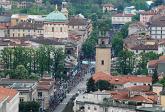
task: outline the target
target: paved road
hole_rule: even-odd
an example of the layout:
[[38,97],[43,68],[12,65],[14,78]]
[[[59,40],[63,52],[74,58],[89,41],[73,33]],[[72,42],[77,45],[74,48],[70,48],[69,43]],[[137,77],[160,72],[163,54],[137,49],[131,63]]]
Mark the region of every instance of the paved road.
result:
[[84,80],[80,82],[77,86],[72,89],[72,91],[71,91],[67,94],[65,99],[58,105],[54,111],[55,112],[62,112],[66,106],[67,104],[73,96],[74,95],[79,91],[77,90],[86,89],[86,85],[87,79],[89,79],[91,75],[89,74],[87,74],[84,79]]

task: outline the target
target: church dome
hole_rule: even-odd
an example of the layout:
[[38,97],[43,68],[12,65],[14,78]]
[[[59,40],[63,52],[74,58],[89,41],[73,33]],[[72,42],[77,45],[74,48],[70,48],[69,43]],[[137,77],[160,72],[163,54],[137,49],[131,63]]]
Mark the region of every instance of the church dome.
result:
[[67,20],[66,16],[62,13],[56,10],[57,11],[54,11],[50,13],[45,17],[45,21],[52,22],[65,22]]

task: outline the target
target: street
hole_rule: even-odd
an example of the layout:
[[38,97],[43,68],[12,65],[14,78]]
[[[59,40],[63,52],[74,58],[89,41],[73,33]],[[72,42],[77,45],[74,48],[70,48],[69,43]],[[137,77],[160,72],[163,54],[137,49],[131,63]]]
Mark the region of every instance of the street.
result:
[[78,90],[82,91],[80,90],[85,90],[86,88],[87,79],[89,79],[91,75],[90,74],[86,74],[83,80],[76,86],[67,94],[65,99],[57,106],[53,112],[62,112],[66,106],[67,104],[73,96],[74,95],[80,91]]

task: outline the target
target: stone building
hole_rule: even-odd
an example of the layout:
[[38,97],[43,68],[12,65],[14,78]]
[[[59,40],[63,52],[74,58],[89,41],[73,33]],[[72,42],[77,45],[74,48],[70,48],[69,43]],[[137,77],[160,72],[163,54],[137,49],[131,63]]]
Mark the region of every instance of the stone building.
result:
[[12,37],[22,37],[31,36],[36,37],[43,36],[43,31],[44,33],[43,28],[43,24],[38,24],[27,22],[21,22],[17,24],[17,25],[9,27],[9,36]]
[[151,38],[158,39],[164,39],[165,37],[165,16],[155,15],[157,16],[154,16],[150,19],[149,26]]
[[64,14],[57,10],[57,7],[56,10],[47,15],[44,20],[44,37],[49,38],[53,38],[64,39],[68,38],[68,27],[67,20],[68,20],[66,16]]
[[95,71],[96,73],[100,71],[108,73],[110,73],[111,65],[111,46],[109,42],[109,37],[103,36],[105,37],[100,37],[97,45],[96,46],[96,71]]

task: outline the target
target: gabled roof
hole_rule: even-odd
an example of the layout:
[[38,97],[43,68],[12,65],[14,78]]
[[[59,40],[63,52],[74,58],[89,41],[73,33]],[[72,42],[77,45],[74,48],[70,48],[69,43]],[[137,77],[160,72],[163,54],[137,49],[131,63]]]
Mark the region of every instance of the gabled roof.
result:
[[39,24],[28,22],[20,22],[20,23],[14,26],[11,26],[10,29],[42,29],[43,24]]
[[150,60],[148,63],[148,68],[156,68],[158,64],[163,63],[165,63],[165,56],[160,56],[158,60]]
[[49,91],[51,88],[52,90],[52,88],[54,84],[54,80],[53,79],[49,79],[43,78],[38,82],[38,85],[37,90],[45,91]]
[[158,60],[152,60],[148,62],[148,67],[151,68],[156,68],[158,63]]
[[163,40],[159,42],[158,45],[165,45],[165,40]]
[[140,86],[134,86],[126,88],[126,90],[133,91],[138,91],[145,92],[150,90],[150,86],[144,85]]
[[131,49],[134,50],[158,50],[158,45],[157,44],[153,45],[148,45],[140,44],[142,45],[137,45],[132,47]]
[[[154,96],[157,94],[153,93],[155,94],[150,94],[143,92],[141,92],[145,95],[144,96],[142,95],[136,95],[130,96],[129,92],[127,91],[111,91],[110,94],[111,95],[113,99],[121,101],[125,100],[123,101],[129,101],[140,102],[152,104],[156,102],[157,100],[157,96]],[[145,96],[146,94],[147,96],[146,98]]]
[[75,17],[71,17],[70,16],[68,25],[75,26],[80,26],[87,25],[88,21],[86,20],[88,19],[82,18],[79,16],[73,16]]
[[160,16],[162,15],[158,15],[151,17],[150,22],[150,26],[153,27],[165,27],[165,16],[164,15]]
[[141,11],[140,14],[143,15],[154,15],[158,14],[154,11],[152,10],[150,11]]
[[4,96],[8,97],[8,103],[11,99],[12,101],[12,98],[16,96],[18,93],[15,89],[12,89],[0,87],[0,97],[1,95]]
[[102,80],[110,81],[110,74],[109,74],[102,72],[98,72],[94,74],[93,77],[93,78],[95,81]]
[[113,76],[111,75],[103,72],[99,72],[93,75],[93,79],[96,81],[101,80],[105,80],[112,84],[120,84],[118,85],[123,84],[130,82],[136,82],[151,83],[152,81],[152,77],[148,76],[142,76],[128,75]]
[[5,95],[0,94],[0,104],[2,102],[7,98],[9,98]]
[[132,97],[127,100],[131,101],[142,102],[152,104],[156,102],[154,101],[153,101],[150,99],[143,96],[138,95],[133,97]]

